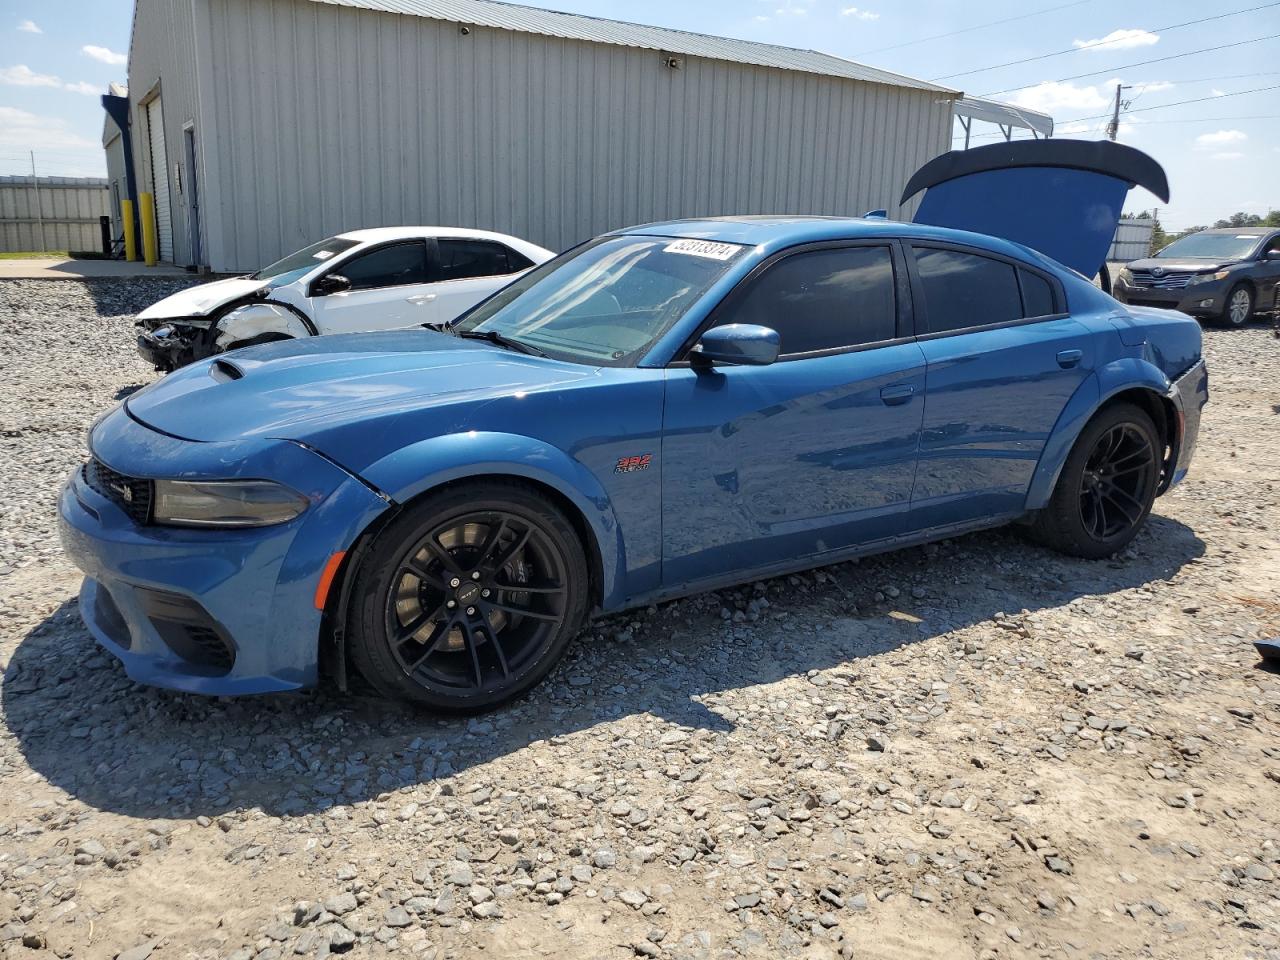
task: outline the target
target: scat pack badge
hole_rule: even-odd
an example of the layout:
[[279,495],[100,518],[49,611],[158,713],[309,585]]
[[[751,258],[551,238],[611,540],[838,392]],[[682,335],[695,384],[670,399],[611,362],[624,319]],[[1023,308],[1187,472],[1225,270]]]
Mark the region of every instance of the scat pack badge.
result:
[[628,473],[642,471],[648,469],[651,463],[652,457],[651,453],[637,456],[624,456],[619,458],[615,466],[615,473]]

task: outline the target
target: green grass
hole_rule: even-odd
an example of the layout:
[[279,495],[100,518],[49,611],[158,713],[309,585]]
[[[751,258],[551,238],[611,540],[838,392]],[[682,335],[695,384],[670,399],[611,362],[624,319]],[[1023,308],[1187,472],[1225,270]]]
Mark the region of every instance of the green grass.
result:
[[0,252],[0,260],[35,259],[69,259],[69,251],[19,251],[17,252]]

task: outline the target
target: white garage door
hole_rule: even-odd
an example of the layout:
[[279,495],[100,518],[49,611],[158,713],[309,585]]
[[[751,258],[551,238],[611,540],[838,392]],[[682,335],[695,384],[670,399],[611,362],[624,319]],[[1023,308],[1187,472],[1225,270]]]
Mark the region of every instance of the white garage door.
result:
[[172,262],[173,258],[173,241],[167,158],[165,149],[163,116],[160,96],[146,104],[146,112],[152,171],[152,175],[159,254],[159,260]]

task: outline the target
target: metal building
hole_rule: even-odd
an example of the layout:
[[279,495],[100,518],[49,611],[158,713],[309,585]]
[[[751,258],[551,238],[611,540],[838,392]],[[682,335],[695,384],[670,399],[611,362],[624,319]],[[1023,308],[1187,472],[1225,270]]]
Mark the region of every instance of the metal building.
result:
[[253,269],[324,236],[364,226],[408,224],[462,225],[509,232],[558,250],[609,229],[655,219],[737,213],[857,214],[879,207],[898,214],[897,197],[910,172],[949,147],[956,91],[824,54],[479,0],[137,0],[129,57],[127,101],[137,190],[153,192],[161,259],[231,271]]

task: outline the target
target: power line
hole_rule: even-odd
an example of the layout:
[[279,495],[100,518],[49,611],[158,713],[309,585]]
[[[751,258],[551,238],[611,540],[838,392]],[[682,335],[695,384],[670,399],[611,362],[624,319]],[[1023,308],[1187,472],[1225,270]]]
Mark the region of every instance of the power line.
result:
[[[1180,101],[1127,111],[1126,115],[1145,112],[1190,104],[1222,99],[1237,96],[1280,89],[1280,84],[1269,86]],[[1059,122],[1067,124],[1097,119],[1101,116],[1109,116],[1104,114],[1078,118]]]
[[[1049,82],[1059,83],[1106,74],[1113,74],[1119,71],[1182,58],[1193,55],[1241,46],[1278,38],[1280,34],[1275,34],[1262,37],[1239,41],[1212,47],[1198,49],[1179,54],[1111,67],[1087,73],[1060,78]],[[1037,86],[1046,81],[1002,90],[982,95],[984,97],[992,97]]]
[[915,40],[865,51],[853,55],[859,57],[903,48],[939,39],[951,37],[997,25],[1013,22],[1088,3],[1093,0],[1076,0],[1072,2],[1007,18],[986,22],[946,33],[928,36]]
[[[1098,40],[1090,43],[1036,56],[933,78],[934,81],[951,79],[1002,68],[1042,60],[1075,52],[1106,46],[1112,41]],[[1151,33],[1168,31],[1265,9],[1280,6],[1280,0],[1250,8],[1151,29],[1146,31]]]

